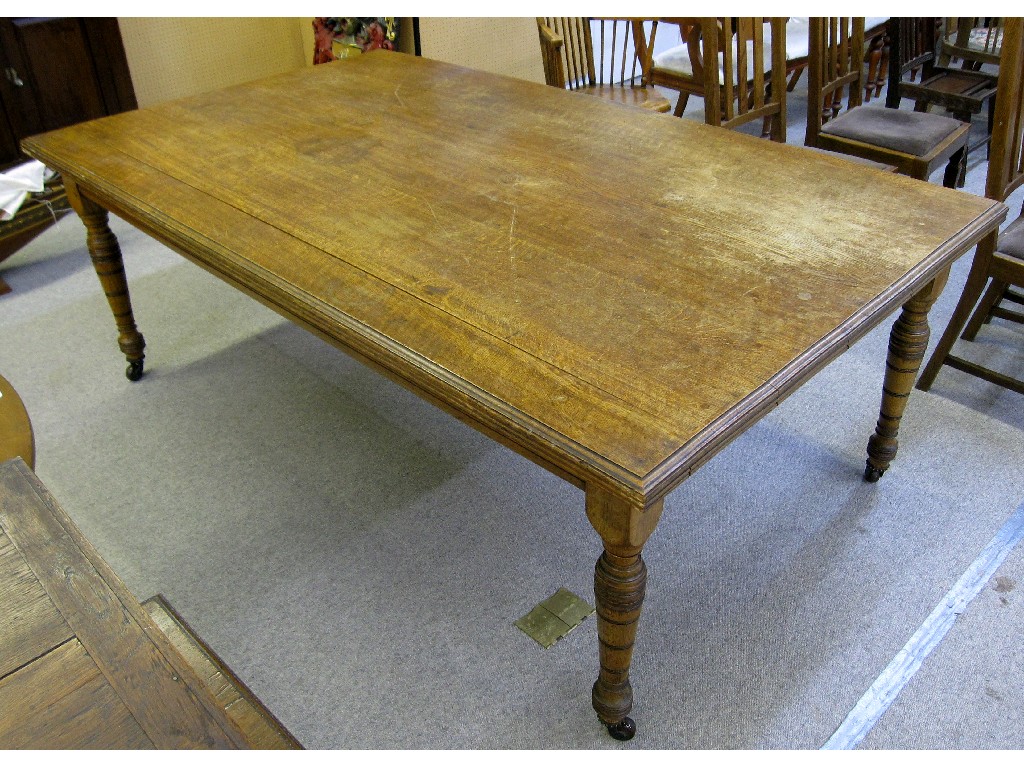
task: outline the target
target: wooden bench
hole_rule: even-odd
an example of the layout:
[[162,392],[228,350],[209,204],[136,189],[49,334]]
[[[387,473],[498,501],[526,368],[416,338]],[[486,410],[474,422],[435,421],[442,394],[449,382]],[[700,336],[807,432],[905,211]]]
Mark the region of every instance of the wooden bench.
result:
[[158,597],[141,606],[90,544],[21,458],[0,463],[0,749],[300,748],[292,736]]

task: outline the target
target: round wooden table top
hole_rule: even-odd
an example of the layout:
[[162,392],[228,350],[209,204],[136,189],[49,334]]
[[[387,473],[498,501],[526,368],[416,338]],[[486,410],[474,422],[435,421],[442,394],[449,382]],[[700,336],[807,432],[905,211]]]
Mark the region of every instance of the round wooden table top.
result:
[[12,385],[0,375],[0,463],[19,455],[30,468],[34,468],[34,437],[30,419],[22,401]]

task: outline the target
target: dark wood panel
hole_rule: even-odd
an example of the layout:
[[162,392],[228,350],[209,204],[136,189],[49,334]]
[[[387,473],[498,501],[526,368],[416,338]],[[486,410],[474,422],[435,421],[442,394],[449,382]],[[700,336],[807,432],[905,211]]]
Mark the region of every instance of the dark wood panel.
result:
[[4,127],[0,127],[0,163],[8,163],[18,159],[17,140],[39,133],[90,119],[120,112],[137,106],[117,21],[112,18],[52,18],[0,18],[0,96],[4,110]]
[[137,102],[117,20],[113,18],[85,18],[80,20],[90,51],[106,113],[111,114],[137,108]]
[[[8,119],[8,111],[3,94],[4,88],[0,84],[0,170],[10,165],[13,159],[19,156],[18,140],[15,135]],[[7,67],[3,62],[2,44],[0,47],[0,81],[5,80],[2,71]]]
[[13,109],[11,119],[16,135],[25,136],[88,119],[104,116],[106,112],[90,50],[78,20],[73,18],[56,19],[9,19],[0,24],[0,39],[23,85],[18,87],[8,81]]

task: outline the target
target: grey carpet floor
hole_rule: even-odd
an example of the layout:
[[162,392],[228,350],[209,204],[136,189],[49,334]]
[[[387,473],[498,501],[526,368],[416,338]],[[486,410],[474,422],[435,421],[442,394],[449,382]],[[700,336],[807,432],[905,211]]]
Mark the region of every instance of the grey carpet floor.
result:
[[[588,701],[597,663],[594,619],[546,651],[512,623],[563,585],[592,601],[592,572],[601,544],[584,516],[582,493],[394,385],[201,271],[119,220],[112,221],[123,248],[138,323],[148,342],[146,377],[135,385],[126,380],[108,309],[88,262],[82,225],[69,216],[2,266],[13,292],[0,299],[0,370],[22,395],[37,432],[37,473],[137,597],[162,593],[308,748],[641,749],[816,749],[822,745],[1024,498],[1024,398],[946,368],[930,393],[915,392],[903,424],[899,457],[878,485],[861,482],[865,444],[876,420],[889,322],[870,333],[668,497],[662,522],[644,552],[651,573],[633,670],[639,735],[626,745],[608,739]],[[1022,556],[1017,548],[861,745],[876,749],[1024,747],[1024,683],[1020,653]],[[1024,377],[1021,328],[997,320],[967,350]],[[944,327],[970,263],[962,258],[932,316],[935,335]],[[986,167],[975,162],[967,188],[980,192]]]

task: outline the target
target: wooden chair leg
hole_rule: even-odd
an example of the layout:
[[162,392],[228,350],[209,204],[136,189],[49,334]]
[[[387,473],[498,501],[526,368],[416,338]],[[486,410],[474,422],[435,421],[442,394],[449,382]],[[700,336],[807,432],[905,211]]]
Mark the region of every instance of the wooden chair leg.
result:
[[806,65],[802,65],[794,70],[787,85],[787,92],[792,92],[796,86]]
[[966,167],[966,160],[967,148],[966,143],[961,148],[950,157],[945,170],[943,180],[943,186],[954,189],[962,185]]
[[864,88],[864,103],[870,102],[879,70],[881,55],[881,49],[873,44],[868,56],[868,70]]
[[673,113],[677,117],[682,117],[687,105],[689,94],[681,92]]
[[967,320],[970,313],[980,297],[985,286],[997,235],[993,232],[978,244],[973,263],[964,286],[963,292],[942,335],[916,384],[917,388],[923,391],[929,390]]
[[961,337],[966,340],[973,341],[981,326],[991,320],[993,307],[1002,299],[1009,285],[1004,281],[993,279],[968,322]]
[[831,108],[831,115],[826,119],[834,119],[838,116],[842,109],[842,101],[843,89],[837,89],[834,93]]
[[886,84],[890,52],[887,36],[883,40],[880,55],[880,59],[875,84],[875,89],[874,94],[876,98],[880,96],[882,89]]

